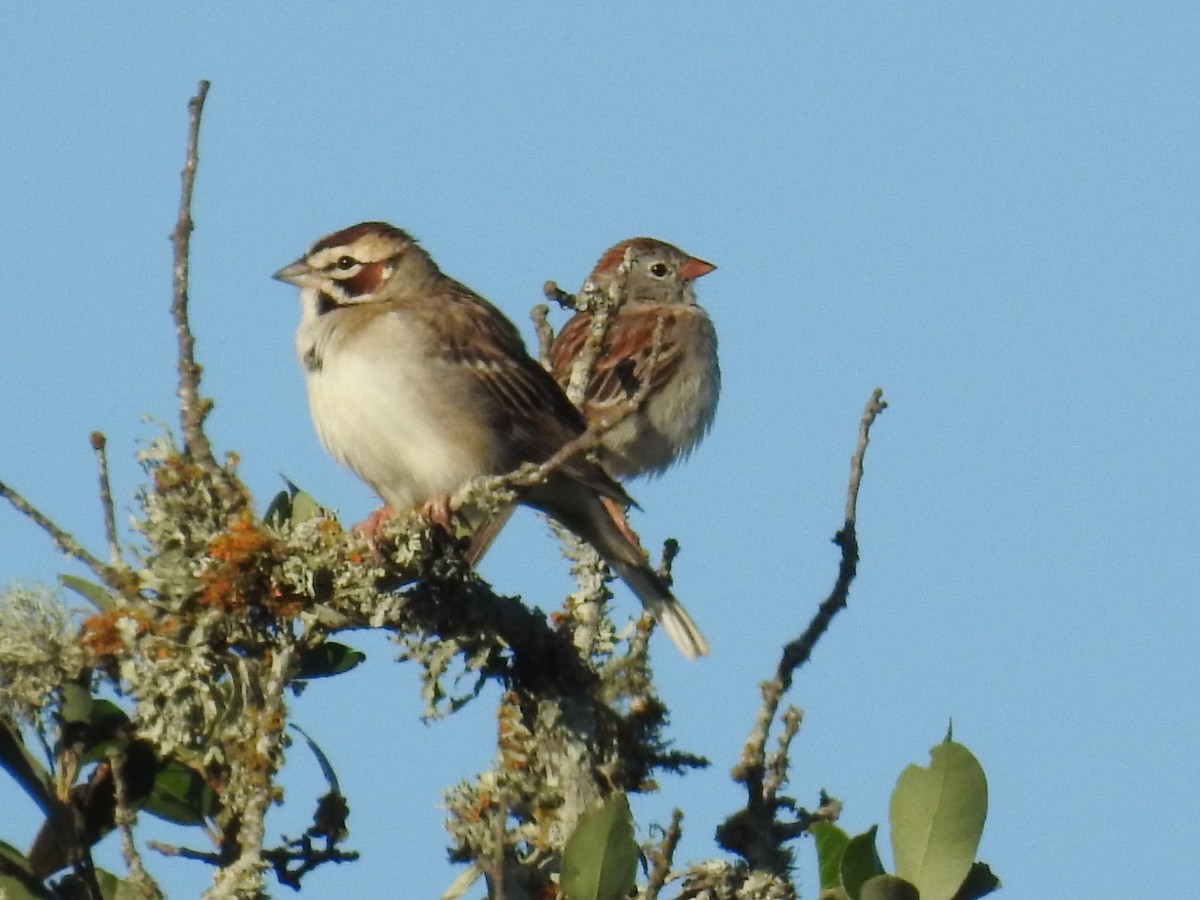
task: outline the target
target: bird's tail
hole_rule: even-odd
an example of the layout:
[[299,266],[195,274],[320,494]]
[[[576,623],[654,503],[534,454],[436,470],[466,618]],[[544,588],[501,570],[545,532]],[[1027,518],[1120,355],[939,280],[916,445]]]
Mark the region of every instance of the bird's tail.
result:
[[650,565],[646,553],[629,531],[627,525],[617,519],[624,514],[602,501],[600,497],[582,485],[577,485],[568,502],[564,502],[564,485],[558,485],[555,501],[543,509],[590,543],[634,593],[686,658],[692,660],[709,653],[709,645],[696,624],[662,579]]
[[683,655],[690,660],[709,654],[709,644],[682,604],[673,595],[656,572],[647,565],[631,566],[617,559],[606,559],[616,572],[638,597],[647,611],[653,616]]

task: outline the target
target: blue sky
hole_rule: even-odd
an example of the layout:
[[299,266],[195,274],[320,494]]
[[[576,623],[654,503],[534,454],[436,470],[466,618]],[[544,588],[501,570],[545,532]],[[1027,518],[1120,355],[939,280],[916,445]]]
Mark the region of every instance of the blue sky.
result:
[[[860,506],[861,574],[850,601],[788,698],[807,712],[794,748],[792,795],[809,804],[822,786],[847,801],[842,825],[853,832],[884,822],[894,777],[953,727],[987,769],[992,803],[981,852],[1016,897],[1124,897],[1191,881],[1200,790],[1194,710],[1200,697],[1195,386],[1200,277],[1200,11],[1192,4],[1045,3],[1041,4],[477,4],[290,6],[266,4],[134,11],[113,6],[0,10],[0,476],[97,551],[103,540],[88,433],[107,433],[117,501],[131,510],[138,442],[157,433],[144,414],[175,423],[170,251],[189,95],[211,78],[194,212],[192,310],[218,448],[236,451],[261,508],[286,475],[353,521],[373,509],[370,492],[323,454],[312,431],[292,347],[296,292],[268,278],[324,232],[381,217],[416,233],[447,271],[496,302],[531,336],[527,313],[548,277],[573,290],[606,246],[639,233],[664,238],[720,266],[698,288],[720,331],[724,389],[714,433],[685,467],[631,489],[646,510],[634,522],[648,542],[678,536],[677,590],[714,644],[712,658],[689,666],[659,639],[658,670],[679,746],[715,763],[636,807],[641,825],[686,808],[682,860],[712,855],[712,828],[743,799],[727,778],[782,640],[799,632],[832,582],[847,470],[861,407],[877,385],[892,405],[877,425]],[[296,720],[330,753],[352,805],[352,842],[364,861],[313,875],[307,896],[389,897],[400,879],[414,896],[436,896],[456,874],[444,860],[439,792],[487,763],[494,735],[494,693],[448,721],[420,725],[416,678],[380,637],[354,636],[371,660],[358,672],[312,688],[292,706]],[[522,513],[486,562],[493,584],[548,609],[569,585],[566,567],[535,516]],[[51,581],[63,569],[44,536],[11,510],[0,507],[0,582]],[[316,762],[294,747],[276,830],[301,831],[320,783]],[[2,839],[25,845],[38,826],[32,803],[1,782]],[[197,895],[203,882],[186,862],[148,860],[173,897]],[[811,844],[799,844],[800,884],[816,894]]]

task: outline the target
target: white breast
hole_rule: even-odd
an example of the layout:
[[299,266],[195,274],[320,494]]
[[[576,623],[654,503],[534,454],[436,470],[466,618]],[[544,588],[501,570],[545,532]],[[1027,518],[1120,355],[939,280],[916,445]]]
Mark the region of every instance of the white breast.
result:
[[490,471],[491,437],[476,416],[465,413],[471,408],[470,385],[455,365],[429,356],[430,339],[400,313],[377,315],[364,325],[336,312],[303,321],[297,336],[297,349],[303,364],[308,356],[319,360],[319,366],[305,366],[311,415],[322,443],[333,457],[353,470],[396,510],[403,511],[455,490],[471,478]]

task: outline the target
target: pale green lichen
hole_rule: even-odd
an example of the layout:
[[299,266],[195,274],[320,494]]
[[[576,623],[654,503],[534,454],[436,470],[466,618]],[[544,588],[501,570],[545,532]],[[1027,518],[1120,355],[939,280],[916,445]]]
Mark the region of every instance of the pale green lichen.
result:
[[795,900],[798,894],[788,878],[779,875],[759,870],[751,870],[742,863],[735,863],[719,860],[709,860],[691,866],[684,877],[682,895],[697,900]]
[[77,642],[79,616],[63,605],[56,593],[44,587],[12,586],[0,596],[0,712],[15,721],[32,726],[42,725],[56,689],[77,679],[86,666],[87,655]]

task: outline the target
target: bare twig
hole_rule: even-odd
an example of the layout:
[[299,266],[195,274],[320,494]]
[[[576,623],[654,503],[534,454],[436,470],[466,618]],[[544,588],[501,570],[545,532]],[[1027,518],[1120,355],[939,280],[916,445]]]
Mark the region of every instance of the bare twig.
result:
[[888,406],[882,398],[882,389],[875,389],[865,408],[860,422],[858,442],[851,461],[851,472],[847,493],[846,518],[843,528],[835,535],[834,542],[842,551],[838,577],[830,594],[821,605],[803,634],[785,647],[777,674],[780,695],[789,688],[795,670],[809,659],[816,643],[827,629],[835,614],[847,605],[850,585],[856,575],[859,556],[855,525],[858,495],[864,471],[864,459],[869,440],[869,431],[876,418]]
[[118,583],[111,569],[91,554],[71,535],[60,528],[13,489],[0,481],[0,496],[6,500],[19,512],[23,514],[49,535],[61,553],[76,560],[86,566],[99,578],[107,584],[116,587]]
[[194,226],[191,214],[191,203],[198,162],[198,142],[202,111],[210,83],[201,80],[197,94],[189,102],[189,128],[186,159],[182,174],[182,188],[178,219],[171,237],[174,253],[172,316],[176,326],[179,377],[178,392],[181,408],[181,425],[185,451],[203,469],[211,476],[217,475],[218,466],[213,456],[211,446],[202,428],[212,403],[201,396],[199,390],[201,368],[195,361],[194,340],[188,320],[189,264],[190,236]]
[[661,559],[657,571],[664,583],[669,589],[673,584],[673,577],[672,570],[673,564],[681,549],[679,542],[674,538],[668,538],[664,540]]
[[547,299],[558,304],[560,308],[573,310],[577,309],[577,300],[576,296],[563,291],[553,280],[545,282],[543,288],[543,292]]
[[677,808],[672,811],[671,822],[664,832],[662,840],[659,845],[647,854],[651,858],[652,863],[646,885],[640,896],[640,900],[656,900],[669,877],[675,851],[682,835],[681,823],[683,818],[683,811]]
[[530,314],[538,340],[538,359],[542,366],[549,372],[552,367],[551,351],[554,341],[554,331],[548,320],[549,307],[544,304],[538,304],[532,308]]
[[199,851],[184,847],[175,846],[152,840],[147,842],[147,847],[165,856],[174,857],[203,862],[218,867],[221,863],[221,854],[207,851]]
[[857,501],[864,470],[865,454],[869,440],[870,429],[876,418],[888,405],[883,399],[882,389],[876,388],[863,413],[860,423],[858,444],[852,457],[850,481],[847,493],[847,501],[845,515],[846,522],[853,524],[856,520]]
[[94,431],[91,436],[91,443],[96,456],[98,470],[100,497],[104,519],[106,538],[109,550],[109,565],[115,569],[123,566],[118,541],[106,450],[106,438],[100,431]]
[[769,732],[776,718],[782,698],[792,683],[795,671],[809,659],[817,642],[826,631],[836,613],[847,605],[849,588],[856,575],[859,556],[855,528],[857,500],[864,469],[864,461],[871,425],[886,406],[880,389],[876,389],[867,403],[860,421],[858,442],[852,458],[844,525],[833,540],[842,550],[837,579],[829,595],[821,604],[803,633],[784,647],[773,678],[761,686],[763,702],[732,774],[733,778],[746,786],[748,797],[747,806],[726,821],[718,831],[723,845],[743,856],[753,867],[779,871],[786,870],[790,860],[781,842],[803,830],[804,815],[800,822],[780,823],[775,816],[783,803],[778,794],[788,769],[788,747],[799,726],[800,712],[792,707],[784,713],[784,728],[777,751],[768,757],[765,749]]

